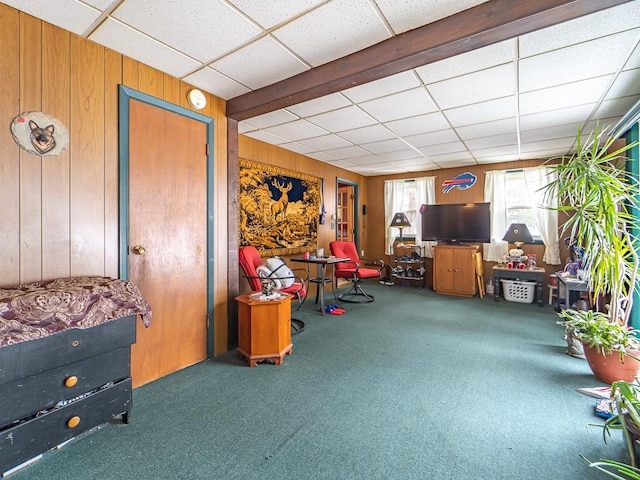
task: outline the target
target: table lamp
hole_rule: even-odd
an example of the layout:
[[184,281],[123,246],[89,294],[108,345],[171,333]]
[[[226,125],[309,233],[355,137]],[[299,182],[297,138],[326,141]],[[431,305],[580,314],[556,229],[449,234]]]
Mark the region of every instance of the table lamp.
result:
[[503,240],[514,244],[516,248],[521,250],[523,244],[528,243],[533,243],[534,241],[526,224],[522,223],[512,223],[509,227],[503,238]]
[[400,236],[399,245],[403,245],[402,232],[403,228],[411,227],[411,225],[406,214],[403,212],[398,212],[394,214],[390,227],[395,228],[400,228]]

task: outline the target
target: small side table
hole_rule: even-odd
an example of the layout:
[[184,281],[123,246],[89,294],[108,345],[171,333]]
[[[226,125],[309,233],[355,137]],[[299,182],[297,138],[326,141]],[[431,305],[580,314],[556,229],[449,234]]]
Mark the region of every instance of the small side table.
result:
[[539,307],[543,307],[543,299],[542,301],[543,292],[542,288],[546,269],[538,267],[533,269],[517,269],[495,266],[492,268],[494,281],[494,301],[499,301],[501,284],[500,279],[509,279],[513,280],[520,279],[532,279],[536,280],[537,290],[537,302]]
[[291,329],[291,296],[286,294],[276,300],[261,301],[251,297],[253,293],[237,296],[238,306],[238,356],[246,358],[250,367],[255,367],[259,361],[268,361],[280,366],[286,354],[292,354]]

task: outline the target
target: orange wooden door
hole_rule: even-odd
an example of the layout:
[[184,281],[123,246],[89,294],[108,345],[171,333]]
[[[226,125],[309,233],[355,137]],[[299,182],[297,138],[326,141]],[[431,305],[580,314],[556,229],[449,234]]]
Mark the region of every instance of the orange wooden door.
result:
[[[139,287],[152,307],[154,320],[148,329],[138,322],[136,343],[132,347],[132,377],[134,386],[139,386],[203,360],[207,358],[207,205],[206,128],[204,123],[131,98],[129,120],[129,279]],[[133,253],[136,246],[141,246],[147,251],[143,254]]]

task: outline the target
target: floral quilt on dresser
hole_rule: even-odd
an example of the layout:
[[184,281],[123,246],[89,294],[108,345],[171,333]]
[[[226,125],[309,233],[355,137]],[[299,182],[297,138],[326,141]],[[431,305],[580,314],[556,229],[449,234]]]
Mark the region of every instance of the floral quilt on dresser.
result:
[[128,281],[104,277],[85,276],[44,281],[7,288],[0,288],[0,347],[47,336],[73,328],[89,328],[108,321],[132,315],[140,315],[145,326],[149,327],[152,317],[152,310],[137,286]]

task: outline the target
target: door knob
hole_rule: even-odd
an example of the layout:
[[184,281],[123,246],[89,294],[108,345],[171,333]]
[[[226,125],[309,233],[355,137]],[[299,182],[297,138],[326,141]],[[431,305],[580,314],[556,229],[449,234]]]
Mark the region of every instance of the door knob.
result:
[[132,250],[134,254],[139,255],[145,255],[146,253],[146,249],[144,246],[140,245],[135,245]]

